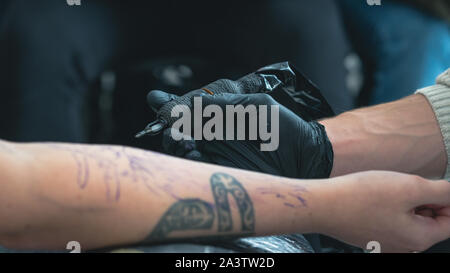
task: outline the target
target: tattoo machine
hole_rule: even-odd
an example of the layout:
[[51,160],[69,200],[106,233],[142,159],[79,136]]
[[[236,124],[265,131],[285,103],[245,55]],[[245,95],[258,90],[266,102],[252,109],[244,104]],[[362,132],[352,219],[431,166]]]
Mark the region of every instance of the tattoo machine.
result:
[[218,80],[200,89],[192,91],[182,96],[176,96],[157,111],[157,119],[146,126],[144,130],[135,135],[136,139],[148,135],[156,135],[160,133],[165,129],[171,127],[178,118],[171,116],[172,109],[180,105],[185,105],[192,109],[192,98],[205,94],[213,95],[227,93],[242,94],[263,93],[267,93],[271,95],[280,103],[295,113],[306,119],[310,118],[312,120],[316,118],[333,115],[333,111],[316,86],[300,73],[288,62],[283,62],[264,67],[255,72],[243,77],[236,81],[225,79]]

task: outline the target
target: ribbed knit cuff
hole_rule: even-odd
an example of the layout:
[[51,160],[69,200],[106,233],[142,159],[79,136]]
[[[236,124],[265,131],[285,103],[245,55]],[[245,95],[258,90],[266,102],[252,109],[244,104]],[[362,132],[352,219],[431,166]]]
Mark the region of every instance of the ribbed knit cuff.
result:
[[436,85],[428,87],[421,89],[416,92],[423,95],[427,98],[430,103],[438,121],[440,127],[444,142],[447,154],[448,161],[447,162],[447,167],[444,179],[450,181],[450,69],[449,69],[437,78]]

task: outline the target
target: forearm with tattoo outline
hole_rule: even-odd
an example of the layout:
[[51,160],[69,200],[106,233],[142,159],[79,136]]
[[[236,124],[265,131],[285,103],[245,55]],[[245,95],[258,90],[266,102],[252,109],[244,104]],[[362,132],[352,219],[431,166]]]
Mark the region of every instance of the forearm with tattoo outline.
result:
[[[314,198],[322,194],[320,181],[299,181],[178,159],[155,153],[135,149],[113,146],[96,146],[47,143],[43,144],[15,144],[13,149],[25,154],[21,168],[29,167],[24,171],[30,183],[21,182],[25,196],[10,195],[0,199],[2,203],[18,207],[13,215],[0,208],[0,221],[13,223],[15,236],[9,236],[5,242],[19,248],[63,248],[68,241],[78,241],[87,249],[122,245],[163,243],[177,241],[204,241],[213,242],[232,237],[315,231],[313,217],[318,208]],[[7,234],[12,231],[0,229],[0,234]],[[11,186],[9,193],[14,193],[15,189]],[[14,158],[14,153],[8,156]]]

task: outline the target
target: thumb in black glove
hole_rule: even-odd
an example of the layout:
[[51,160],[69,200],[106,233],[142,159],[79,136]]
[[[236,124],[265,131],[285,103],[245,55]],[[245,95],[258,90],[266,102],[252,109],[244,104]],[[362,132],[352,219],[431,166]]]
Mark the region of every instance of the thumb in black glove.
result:
[[147,96],[147,102],[148,104],[155,113],[157,113],[162,106],[175,99],[179,97],[178,96],[158,90],[152,90]]

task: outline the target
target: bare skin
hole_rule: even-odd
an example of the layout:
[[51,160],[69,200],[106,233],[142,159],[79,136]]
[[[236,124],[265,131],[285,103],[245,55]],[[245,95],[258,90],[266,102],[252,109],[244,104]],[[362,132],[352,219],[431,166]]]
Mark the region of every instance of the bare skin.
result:
[[447,166],[447,156],[441,132],[434,113],[428,101],[423,95],[417,94],[397,101],[372,107],[364,108],[342,114],[334,118],[321,121],[325,128],[334,150],[334,163],[331,176],[335,176],[369,170],[386,170],[414,174],[429,178],[442,178]]
[[[85,250],[120,245],[163,243],[192,240],[213,241],[239,236],[255,236],[272,234],[317,232],[329,235],[361,247],[374,240],[381,242],[383,252],[421,251],[438,242],[450,237],[450,184],[445,181],[432,181],[409,175],[389,172],[369,172],[321,180],[307,180],[289,179],[188,161],[146,151],[122,147],[57,144],[51,143],[29,144],[15,144],[0,141],[0,240],[0,244],[10,248],[41,249],[62,249],[70,241],[79,241]],[[426,206],[427,213],[416,209]]]

